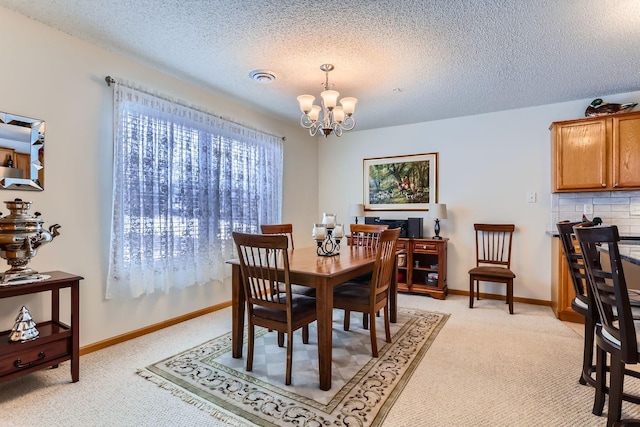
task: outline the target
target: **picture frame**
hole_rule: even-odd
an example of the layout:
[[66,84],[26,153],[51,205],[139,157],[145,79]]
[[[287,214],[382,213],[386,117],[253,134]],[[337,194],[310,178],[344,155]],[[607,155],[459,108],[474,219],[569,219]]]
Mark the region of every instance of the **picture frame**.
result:
[[364,209],[368,211],[383,210],[429,210],[429,203],[437,203],[438,179],[438,153],[421,154],[363,159],[363,173]]

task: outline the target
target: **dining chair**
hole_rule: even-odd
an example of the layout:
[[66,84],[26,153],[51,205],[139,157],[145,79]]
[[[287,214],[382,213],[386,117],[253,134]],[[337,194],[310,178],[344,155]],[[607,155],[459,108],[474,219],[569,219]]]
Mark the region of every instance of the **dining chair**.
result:
[[592,375],[594,369],[593,356],[595,325],[597,317],[595,306],[590,300],[590,294],[588,290],[587,278],[582,254],[576,247],[578,244],[575,238],[574,231],[574,227],[586,227],[593,226],[593,222],[577,222],[563,221],[556,224],[566,261],[568,266],[568,270],[573,286],[575,296],[571,302],[571,306],[573,310],[584,317],[584,340],[582,369],[579,381],[581,385],[589,384],[595,387],[595,380]]
[[515,228],[514,224],[474,224],[476,243],[476,267],[469,270],[470,282],[470,296],[469,307],[473,309],[474,299],[474,281],[478,300],[480,299],[479,282],[483,281],[497,283],[504,283],[506,286],[506,301],[509,305],[509,312],[513,315],[513,281],[516,276],[511,270],[511,257],[512,239]]
[[[286,369],[285,382],[287,386],[291,383],[293,332],[302,327],[302,341],[307,345],[309,338],[309,324],[316,320],[316,299],[307,295],[293,294],[291,290],[288,251],[288,238],[282,235],[246,234],[234,232],[233,237],[239,257],[243,286],[246,297],[248,330],[248,350],[246,371],[252,371],[253,363],[255,325],[278,331],[278,343],[282,346],[280,337],[285,333],[287,337],[286,352]],[[280,290],[284,283],[284,293]]]
[[[379,241],[380,233],[388,228],[388,224],[350,224],[350,247],[360,247],[377,248]],[[350,327],[350,313],[347,309],[344,314],[344,330],[348,331]],[[355,282],[366,282],[370,281],[372,277],[372,273],[368,273],[353,280]],[[363,328],[368,330],[369,318],[367,313],[363,313]]]
[[395,270],[395,262],[397,241],[400,234],[400,228],[384,230],[380,233],[375,264],[371,281],[365,282],[348,282],[338,287],[334,292],[334,308],[344,309],[345,313],[353,311],[365,313],[371,320],[369,328],[372,352],[373,357],[378,357],[378,348],[377,343],[375,313],[383,309],[386,342],[390,343],[391,339],[389,319],[389,289]]
[[264,234],[279,234],[286,235],[289,240],[289,245],[291,249],[294,249],[293,228],[292,224],[261,224],[261,232]]
[[[609,395],[607,418],[607,426],[610,427],[621,421],[623,399],[635,403],[640,403],[639,399],[627,395],[626,399],[623,391],[625,374],[640,379],[640,373],[626,369],[626,364],[638,364],[640,360],[638,341],[630,299],[618,246],[620,238],[616,225],[604,227],[575,227],[574,232],[583,255],[588,285],[599,317],[595,327],[596,357],[596,380],[593,413],[601,416],[604,407],[605,395]],[[606,385],[606,370],[609,371],[609,386]],[[610,354],[610,365],[607,369],[607,354]],[[606,245],[606,251],[599,250],[602,245]],[[601,261],[602,256],[606,262]]]

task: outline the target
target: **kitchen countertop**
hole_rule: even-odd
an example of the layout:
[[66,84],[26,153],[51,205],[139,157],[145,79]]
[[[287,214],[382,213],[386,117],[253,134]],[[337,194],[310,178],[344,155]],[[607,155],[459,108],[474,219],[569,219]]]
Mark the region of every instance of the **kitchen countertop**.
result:
[[[621,259],[640,266],[640,241],[636,240],[631,241],[629,240],[622,240],[618,243],[618,247],[620,254]],[[604,252],[608,252],[608,244],[603,244],[599,249]]]

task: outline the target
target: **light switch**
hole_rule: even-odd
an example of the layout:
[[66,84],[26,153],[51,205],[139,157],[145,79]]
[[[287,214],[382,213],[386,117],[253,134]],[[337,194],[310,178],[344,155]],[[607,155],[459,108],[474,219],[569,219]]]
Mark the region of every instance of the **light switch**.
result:
[[534,192],[529,192],[527,195],[527,203],[536,203],[536,193]]

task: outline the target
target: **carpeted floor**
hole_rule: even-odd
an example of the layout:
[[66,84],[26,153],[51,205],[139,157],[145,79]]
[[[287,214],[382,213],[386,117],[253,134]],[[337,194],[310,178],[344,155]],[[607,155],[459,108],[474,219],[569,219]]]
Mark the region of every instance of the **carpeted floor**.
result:
[[332,386],[328,391],[319,390],[318,382],[317,343],[314,323],[310,328],[310,339],[307,345],[302,344],[299,330],[294,335],[292,374],[292,385],[284,385],[286,349],[277,346],[277,334],[258,327],[254,353],[254,364],[252,372],[245,371],[246,360],[231,358],[231,339],[228,333],[140,370],[139,374],[184,400],[230,424],[244,426],[243,420],[262,426],[297,425],[340,425],[379,426],[445,322],[449,315],[418,310],[400,309],[398,315],[398,322],[391,325],[392,343],[388,344],[382,340],[384,333],[379,334],[379,358],[371,357],[369,331],[362,328],[360,315],[352,314],[351,331],[342,330],[343,310],[335,310],[334,315]]
[[[442,301],[426,297],[401,294],[399,300],[400,307],[451,314],[385,418],[383,426],[604,426],[607,418],[592,415],[593,388],[578,384],[583,341],[580,335],[553,316],[551,308],[515,303],[515,315],[510,315],[503,301],[481,300],[470,310],[467,297],[451,295]],[[226,309],[81,357],[80,362],[80,382],[70,383],[69,363],[63,363],[58,369],[42,371],[0,384],[0,425],[4,427],[95,426],[172,426],[222,426],[226,424],[136,374],[137,370],[226,333],[231,327],[230,310]],[[640,406],[624,402],[623,416],[640,418]],[[627,381],[628,389],[639,392],[640,386]]]

